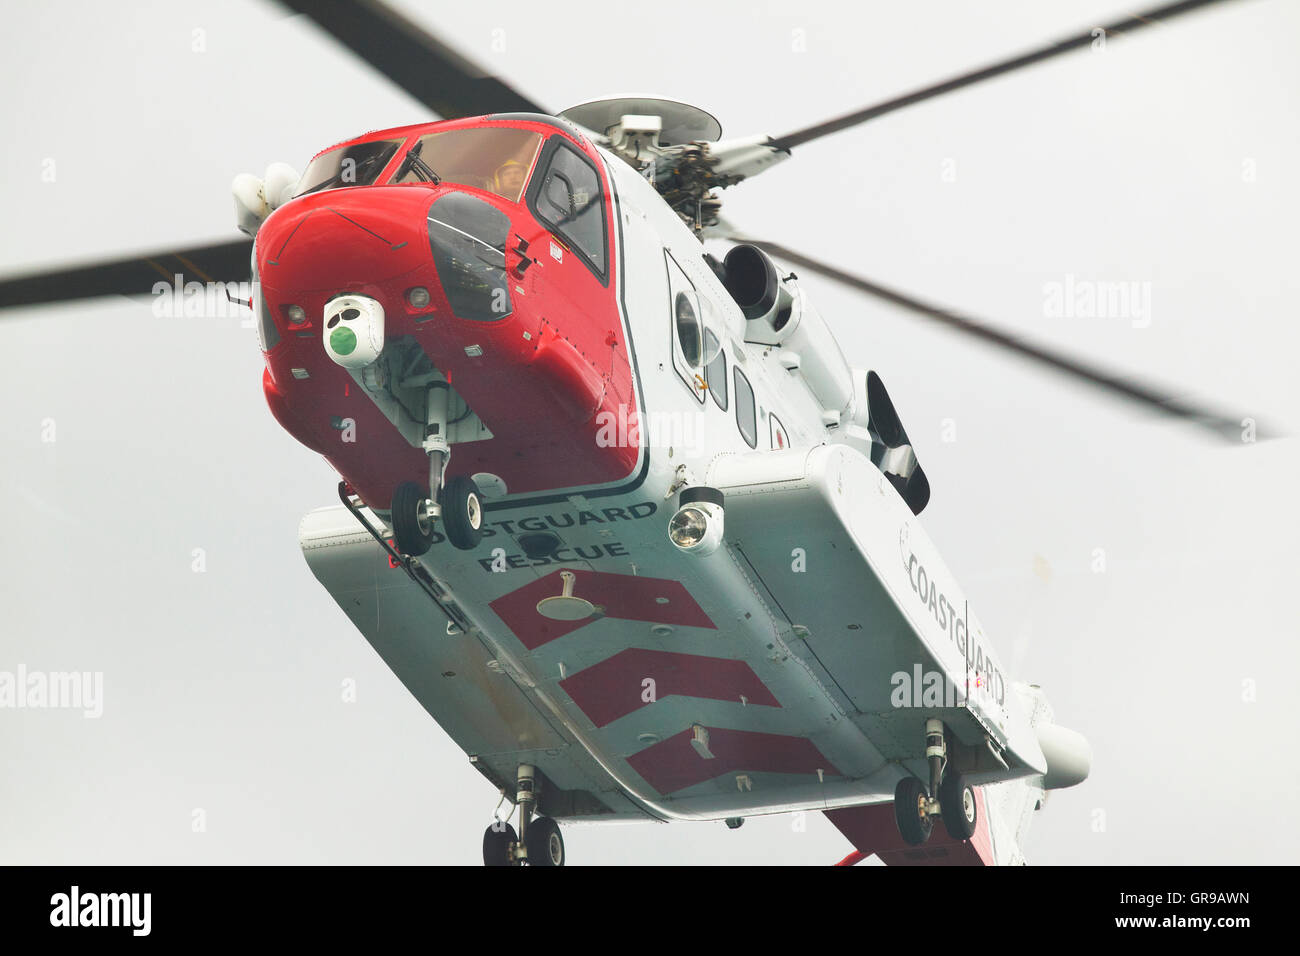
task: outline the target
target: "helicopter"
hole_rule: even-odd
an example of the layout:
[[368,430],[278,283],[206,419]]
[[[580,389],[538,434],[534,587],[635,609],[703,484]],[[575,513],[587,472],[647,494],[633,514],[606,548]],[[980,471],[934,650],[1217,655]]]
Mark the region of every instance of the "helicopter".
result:
[[[704,255],[699,240],[721,226],[713,189],[737,185],[826,131],[726,144],[702,110],[644,96],[599,101],[553,116],[425,43],[418,71],[444,117],[448,89],[484,91],[457,119],[365,135],[319,155],[303,175],[236,182],[240,221],[256,239],[176,254],[186,274],[237,275],[251,258],[259,288],[252,303],[268,362],[264,388],[277,421],[333,463],[345,481],[343,507],[308,516],[302,538],[309,565],[399,675],[495,785],[516,795],[520,828],[489,827],[485,860],[535,863],[564,859],[556,818],[729,819],[798,806],[842,812],[894,805],[900,837],[919,847],[937,818],[955,839],[979,842],[972,824],[989,821],[990,794],[1016,780],[1058,785],[1079,776],[1083,750],[1045,716],[1042,697],[1011,684],[917,521],[930,488],[879,374],[849,367],[798,282],[771,257],[817,271],[783,246],[742,241],[720,262]],[[59,297],[133,287],[132,268],[156,281],[156,257],[60,278]],[[329,27],[329,6],[309,10],[328,28],[381,45],[395,64],[394,15],[375,5],[337,4],[334,10],[382,22]],[[898,708],[888,676],[918,666],[947,688],[940,703]],[[1130,396],[1197,420],[1232,423],[1149,393]],[[5,304],[33,300],[31,280],[4,284]],[[690,437],[646,439],[658,419]],[[792,568],[791,542],[804,542],[805,570]],[[384,589],[371,586],[376,565],[393,571]],[[1158,20],[1199,4],[1179,4],[1147,15]],[[451,83],[429,64],[463,71]],[[395,630],[373,628],[379,607]]]

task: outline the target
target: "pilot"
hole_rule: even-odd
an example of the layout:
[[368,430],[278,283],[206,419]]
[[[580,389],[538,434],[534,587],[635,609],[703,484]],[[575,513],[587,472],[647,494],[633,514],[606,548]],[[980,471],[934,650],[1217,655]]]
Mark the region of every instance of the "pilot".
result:
[[526,169],[522,164],[514,160],[508,160],[499,167],[494,175],[492,189],[500,195],[512,201],[517,200],[524,184]]

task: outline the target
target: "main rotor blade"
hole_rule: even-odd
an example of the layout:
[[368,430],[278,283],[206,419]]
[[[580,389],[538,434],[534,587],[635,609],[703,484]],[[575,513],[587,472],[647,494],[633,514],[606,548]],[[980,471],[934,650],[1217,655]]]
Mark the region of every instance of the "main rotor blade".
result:
[[1094,29],[1102,29],[1106,36],[1128,33],[1224,0],[1181,0],[1138,14],[1133,14],[1102,28],[1093,28],[1050,45],[952,78],[849,114],[775,138],[767,144],[773,148],[787,151],[794,147],[917,103],[1032,65],[1092,44],[1095,40]]
[[[1215,433],[1218,437],[1238,443],[1242,442],[1243,416],[1235,416],[1207,409],[1175,397],[1161,390],[1035,344],[988,325],[808,257],[780,244],[732,234],[734,240],[753,244],[775,256],[865,293],[982,340],[1125,398],[1156,409],[1163,413],[1196,423]],[[1264,438],[1262,427],[1256,427],[1256,437]]]
[[50,270],[12,278],[0,278],[0,308],[66,301],[111,294],[149,294],[158,282],[174,283],[176,274],[182,275],[181,281],[241,281],[250,275],[252,240],[246,237],[225,242],[69,268]]
[[404,16],[377,0],[280,0],[285,6],[310,18],[342,44],[440,116],[449,119],[500,112],[550,113],[499,79],[492,76]]

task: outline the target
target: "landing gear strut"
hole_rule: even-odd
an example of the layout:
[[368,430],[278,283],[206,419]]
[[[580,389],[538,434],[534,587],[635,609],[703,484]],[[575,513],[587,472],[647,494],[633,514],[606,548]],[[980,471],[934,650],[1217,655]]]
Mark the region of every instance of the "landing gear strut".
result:
[[530,765],[520,765],[518,771],[516,805],[520,812],[518,834],[508,822],[497,820],[484,833],[483,847],[484,865],[489,866],[563,866],[565,862],[565,850],[560,828],[553,819],[543,816],[532,817],[536,803],[535,768]]
[[899,831],[905,842],[914,846],[923,845],[930,837],[935,816],[941,818],[950,837],[955,840],[968,840],[974,835],[977,822],[977,807],[973,789],[959,772],[948,770],[948,757],[943,722],[932,718],[926,722],[926,755],[930,771],[930,785],[928,789],[917,777],[907,777],[900,781],[895,790],[895,816]]
[[426,553],[433,542],[435,518],[441,518],[447,538],[457,549],[470,550],[479,545],[482,535],[483,515],[481,493],[472,478],[460,475],[444,481],[446,467],[450,457],[450,446],[447,440],[447,410],[448,388],[446,382],[438,382],[428,391],[427,436],[422,445],[429,457],[429,497],[424,497],[421,486],[413,481],[401,482],[394,491],[391,512],[395,543],[399,551],[417,557]]
[[477,546],[482,537],[483,513],[481,495],[474,481],[466,476],[456,476],[446,483],[435,504],[425,497],[421,488],[415,481],[401,482],[394,491],[391,508],[392,523],[397,550],[415,557],[426,554],[433,542],[435,518],[441,517],[443,530],[451,543],[460,550],[470,550]]

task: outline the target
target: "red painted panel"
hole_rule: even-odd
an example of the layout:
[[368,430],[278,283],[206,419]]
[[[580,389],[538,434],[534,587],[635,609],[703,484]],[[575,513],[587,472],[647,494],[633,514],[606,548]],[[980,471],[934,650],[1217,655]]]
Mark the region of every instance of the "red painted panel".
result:
[[[603,283],[574,256],[551,257],[552,237],[526,206],[465,185],[380,185],[315,192],[288,202],[267,219],[256,239],[260,280],[280,340],[265,356],[274,386],[267,395],[278,421],[308,447],[321,452],[372,508],[387,510],[395,485],[404,480],[427,483],[428,457],[411,446],[364,394],[349,394],[351,376],[328,359],[321,344],[324,303],[342,290],[371,296],[384,305],[387,338],[411,337],[445,374],[494,436],[490,439],[458,444],[449,464],[448,477],[486,471],[502,477],[512,494],[625,480],[636,468],[640,449],[633,444],[602,442],[601,421],[636,413],[630,355],[622,335],[617,296],[619,259],[612,245],[607,246],[608,282]],[[537,260],[524,274],[512,273],[512,314],[494,323],[476,322],[453,315],[430,253],[426,216],[432,202],[452,190],[472,194],[505,213],[511,224],[506,267],[519,267],[519,242],[527,242]],[[400,128],[364,136],[362,140],[499,124],[480,118]],[[405,298],[405,290],[417,285],[429,289],[429,307],[416,310]],[[283,310],[292,304],[303,308],[310,319],[297,327],[287,326]],[[355,438],[343,439],[331,423],[344,417],[355,420]],[[568,137],[549,125],[511,120],[507,125]],[[597,151],[579,137],[574,143],[601,168]],[[294,368],[307,371],[307,378],[293,376]]]
[[[694,627],[715,628],[713,623],[680,582],[673,580],[571,569],[576,578],[573,594],[603,608],[603,617]],[[490,606],[526,647],[534,649],[596,621],[599,617],[573,622],[553,621],[542,616],[535,608],[542,598],[562,594],[561,572],[557,570],[491,602]]]
[[629,648],[562,681],[561,686],[597,727],[602,727],[651,703],[643,699],[643,680],[653,679],[656,699],[680,696],[739,702],[742,694],[750,705],[781,706],[745,661],[722,658],[635,648]]
[[982,788],[974,787],[977,806],[977,830],[970,840],[957,841],[949,837],[941,822],[936,822],[930,840],[918,848],[905,843],[897,830],[893,802],[825,811],[827,817],[862,854],[877,854],[885,864],[893,866],[990,866],[995,864],[987,815],[987,807]]
[[689,729],[653,745],[629,757],[628,762],[658,793],[666,794],[725,775],[741,773],[770,773],[815,774],[819,768],[829,775],[839,774],[811,740],[802,737],[715,728],[708,728],[710,750],[715,759],[703,759],[691,743],[693,732]]

